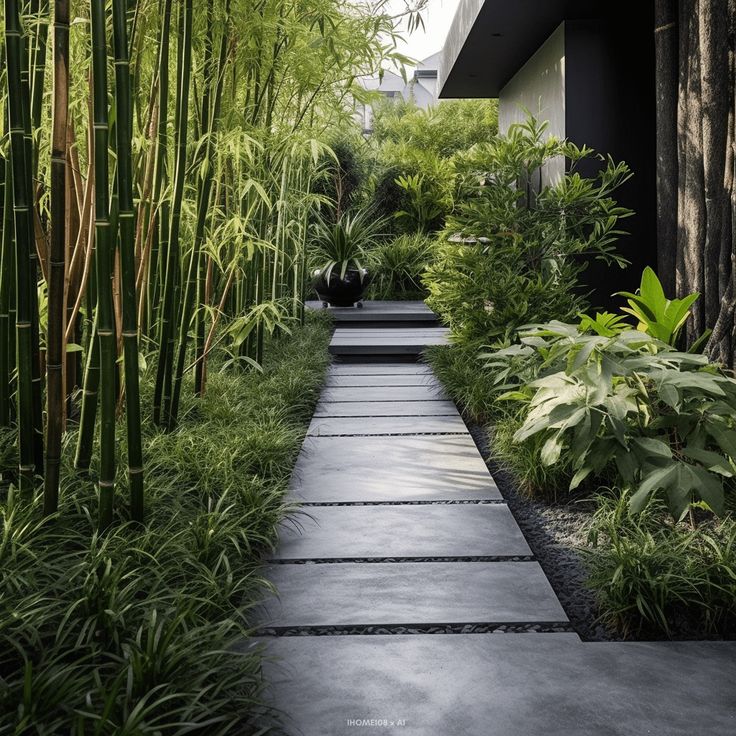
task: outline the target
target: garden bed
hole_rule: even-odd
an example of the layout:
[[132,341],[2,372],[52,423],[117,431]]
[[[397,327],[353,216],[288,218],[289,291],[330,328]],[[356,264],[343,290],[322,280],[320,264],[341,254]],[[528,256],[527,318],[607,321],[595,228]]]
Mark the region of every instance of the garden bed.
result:
[[[58,516],[41,519],[40,503],[6,499],[1,511],[5,541],[0,550],[0,674],[0,722],[14,725],[17,733],[156,733],[245,734],[257,730],[269,720],[260,704],[260,657],[242,646],[251,632],[250,609],[263,597],[266,585],[258,571],[262,553],[275,542],[277,526],[287,509],[283,496],[329,363],[327,348],[331,332],[327,320],[315,315],[307,326],[268,343],[264,372],[232,369],[212,373],[205,397],[196,399],[187,385],[178,428],[167,433],[148,427],[145,433],[147,526],[143,528],[120,522],[101,535],[95,534],[96,498],[94,482],[80,477],[71,468],[74,432],[70,432],[63,459],[66,469]],[[126,506],[125,481],[121,479],[118,506]],[[143,382],[144,398],[153,393],[150,374]]]
[[578,634],[586,641],[733,639],[736,634],[733,590],[735,525],[730,499],[722,520],[697,506],[688,518],[676,524],[665,504],[656,498],[639,514],[629,512],[628,499],[604,477],[591,477],[576,491],[567,490],[572,473],[567,465],[544,467],[535,450],[513,442],[515,422],[493,405],[494,372],[479,370],[476,355],[457,347],[429,350],[429,361],[464,414],[473,437],[510,508]]

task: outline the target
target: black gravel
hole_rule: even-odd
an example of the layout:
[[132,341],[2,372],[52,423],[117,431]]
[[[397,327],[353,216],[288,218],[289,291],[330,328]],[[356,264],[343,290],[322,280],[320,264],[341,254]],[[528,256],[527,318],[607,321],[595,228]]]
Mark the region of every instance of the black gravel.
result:
[[610,631],[596,620],[598,615],[594,594],[586,585],[587,574],[579,550],[585,543],[585,527],[590,518],[591,505],[579,500],[551,505],[530,498],[519,490],[512,475],[492,458],[487,430],[482,426],[469,424],[469,430],[479,450],[486,461],[503,497],[521,529],[532,551],[550,582],[576,632],[586,641],[616,641],[622,638]]
[[531,562],[536,560],[533,556],[507,555],[497,555],[493,556],[476,556],[414,557],[366,557],[336,558],[284,559],[268,559],[269,564],[294,565],[309,565],[355,563],[391,563],[440,562],[444,563],[451,562]]
[[485,634],[528,633],[532,634],[557,633],[573,633],[573,628],[565,622],[538,623],[471,623],[447,624],[367,625],[308,626],[290,627],[270,627],[261,629],[256,632],[256,636],[328,636],[351,635],[400,635],[423,634]]

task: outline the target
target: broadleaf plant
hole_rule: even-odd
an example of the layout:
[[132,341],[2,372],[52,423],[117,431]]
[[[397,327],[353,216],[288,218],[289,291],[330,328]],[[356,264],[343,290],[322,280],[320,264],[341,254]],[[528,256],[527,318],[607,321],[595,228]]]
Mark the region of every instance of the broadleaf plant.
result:
[[638,330],[627,330],[611,336],[581,333],[578,326],[555,322],[522,329],[518,344],[482,356],[488,368],[497,372],[501,400],[514,402],[521,408],[521,424],[514,438],[517,443],[534,442],[540,444],[540,463],[550,466],[566,459],[575,470],[570,485],[571,491],[589,477],[614,472],[619,486],[630,495],[631,510],[640,512],[654,494],[663,497],[675,519],[682,519],[694,505],[706,507],[717,515],[723,515],[726,489],[733,490],[736,471],[736,382],[703,356],[674,350],[670,344]]
[[623,311],[635,317],[639,323],[639,329],[666,343],[675,346],[682,328],[685,324],[690,314],[691,307],[699,297],[699,293],[695,292],[680,299],[668,299],[665,295],[662,285],[656,274],[650,267],[646,267],[643,272],[640,287],[636,294],[624,291],[619,292],[615,295],[626,297],[629,307],[624,307]]

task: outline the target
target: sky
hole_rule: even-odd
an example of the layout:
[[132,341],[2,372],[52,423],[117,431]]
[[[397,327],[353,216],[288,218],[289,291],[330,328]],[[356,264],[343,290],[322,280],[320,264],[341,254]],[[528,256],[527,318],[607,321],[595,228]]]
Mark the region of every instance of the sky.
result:
[[[460,0],[428,0],[427,7],[422,14],[425,26],[424,31],[420,28],[410,35],[404,33],[404,42],[399,44],[398,51],[415,59],[420,60],[429,56],[442,48]],[[405,7],[404,0],[390,0],[390,6],[393,11],[400,11]]]

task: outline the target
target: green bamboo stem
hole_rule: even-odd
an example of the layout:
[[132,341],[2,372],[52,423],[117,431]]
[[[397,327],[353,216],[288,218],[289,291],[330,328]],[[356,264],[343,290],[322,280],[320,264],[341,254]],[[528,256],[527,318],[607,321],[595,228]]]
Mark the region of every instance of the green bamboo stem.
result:
[[142,523],[144,516],[143,458],[142,453],[139,373],[138,337],[134,223],[136,216],[133,199],[131,142],[132,132],[132,111],[130,95],[130,68],[128,54],[126,4],[125,0],[113,0],[113,30],[115,66],[117,116],[116,121],[118,212],[122,302],[122,335],[124,355],[127,440],[128,444],[128,472],[130,487],[131,519]]
[[75,468],[85,475],[89,470],[92,457],[94,433],[97,411],[100,377],[100,353],[95,320],[90,328],[91,338],[87,353],[87,360],[84,373],[84,383],[82,393],[82,402],[80,412],[80,425],[75,453]]
[[46,464],[44,480],[44,514],[56,513],[58,502],[65,394],[63,382],[63,363],[65,351],[65,315],[66,226],[67,160],[66,154],[67,138],[69,78],[68,73],[69,49],[69,0],[54,0],[53,53],[54,64],[51,169],[51,236],[49,258],[48,312],[46,369],[47,373],[47,425]]
[[0,426],[11,426],[11,377],[14,366],[14,352],[11,347],[10,304],[14,295],[12,287],[14,279],[14,262],[12,257],[14,248],[12,222],[12,183],[10,162],[2,157],[2,199],[3,203],[2,218],[2,232],[0,256]]
[[28,159],[24,123],[30,113],[24,109],[29,97],[23,92],[23,40],[17,0],[5,0],[5,31],[6,71],[8,83],[8,107],[13,189],[13,206],[16,252],[16,333],[17,367],[17,409],[19,448],[19,480],[21,493],[30,494],[33,489],[35,467],[33,407],[33,338],[31,321],[33,317],[31,290],[31,250],[35,251],[31,215],[31,203],[29,199],[32,161]]
[[[168,174],[167,162],[168,152],[168,113],[169,91],[169,42],[172,0],[163,0],[158,65],[159,118],[157,131],[156,158],[152,198],[153,206],[160,201],[161,192],[167,186]],[[152,241],[146,290],[147,296],[149,330],[151,335],[159,318],[159,284],[161,253],[165,257],[168,250],[169,204],[167,199],[159,203],[155,223],[156,230],[152,237]],[[158,421],[157,415],[160,410],[160,405],[154,407],[154,421]]]
[[[36,211],[34,178],[36,149],[33,140],[31,112],[31,64],[35,55],[35,49],[32,45],[33,56],[29,56],[26,40],[26,35],[22,33],[21,42],[20,94],[23,98],[20,105],[22,121],[25,162],[28,168],[25,180],[26,191],[25,200],[28,204],[27,215],[29,220],[28,229],[31,236],[31,246],[28,254],[29,262],[28,276],[30,284],[29,289],[31,347],[32,357],[30,366],[32,391],[31,402],[31,412],[33,431],[34,473],[42,477],[44,470],[44,452],[42,387],[40,344],[39,309],[38,300],[38,254],[36,244],[35,227]],[[35,45],[35,34],[32,38]]]
[[107,80],[107,48],[105,6],[100,0],[90,0],[91,35],[92,39],[93,111],[95,147],[94,159],[95,175],[95,222],[97,293],[96,317],[100,359],[100,440],[99,507],[98,525],[101,531],[110,526],[113,516],[115,480],[116,349],[112,292],[112,257],[109,194]]
[[[185,0],[180,15],[177,113],[176,118],[176,161],[165,282],[164,289],[159,352],[154,401],[154,420],[165,426],[170,426],[171,419],[172,378],[175,340],[174,323],[179,300],[180,280],[179,275],[180,253],[180,227],[182,203],[186,173],[186,157],[191,69],[192,0]],[[156,417],[156,408],[160,411]]]
[[[47,41],[49,17],[49,0],[33,0],[31,9],[34,19],[34,29],[29,61],[32,72],[30,81],[31,99],[30,111],[33,130],[38,130],[41,125],[46,64]],[[33,170],[34,176],[38,169],[38,149],[34,148],[34,165]]]
[[[204,60],[205,76],[204,82],[205,88],[201,113],[201,127],[206,140],[203,158],[206,167],[198,189],[197,217],[194,240],[182,303],[182,313],[179,325],[178,351],[175,369],[168,428],[172,430],[177,421],[190,326],[194,309],[194,299],[200,291],[202,263],[201,252],[209,213],[213,176],[214,136],[219,115],[222,91],[222,86],[218,81],[212,94],[213,74],[212,43],[211,32],[212,25],[210,16],[208,26]],[[228,30],[227,23],[222,35],[216,77],[220,78],[226,55]],[[226,18],[229,14],[230,2],[227,0],[225,8]]]

